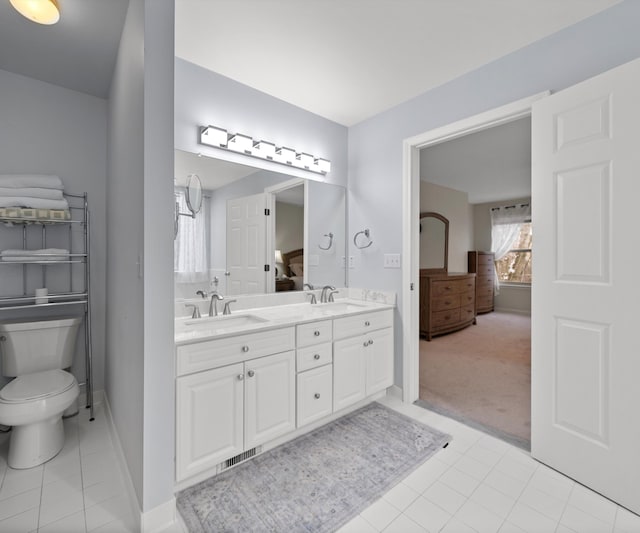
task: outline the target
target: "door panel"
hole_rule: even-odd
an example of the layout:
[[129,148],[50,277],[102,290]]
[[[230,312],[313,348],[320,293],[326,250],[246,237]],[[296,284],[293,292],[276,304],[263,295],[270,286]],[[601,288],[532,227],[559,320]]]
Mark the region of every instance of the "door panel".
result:
[[637,415],[640,393],[637,382],[640,371],[640,337],[637,333],[637,303],[640,299],[640,285],[634,281],[640,257],[637,241],[637,199],[640,192],[640,152],[637,132],[640,121],[640,61],[635,61],[534,103],[532,118],[532,216],[535,233],[534,281],[532,287],[532,456],[636,512],[640,512],[640,420]]

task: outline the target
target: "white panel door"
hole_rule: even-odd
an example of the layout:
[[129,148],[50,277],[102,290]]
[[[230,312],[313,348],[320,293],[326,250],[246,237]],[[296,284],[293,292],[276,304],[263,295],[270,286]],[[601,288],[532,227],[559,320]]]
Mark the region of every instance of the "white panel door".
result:
[[241,363],[178,378],[176,388],[176,480],[180,481],[214,466],[222,461],[243,452],[243,391],[244,365]]
[[366,394],[369,395],[382,391],[393,385],[394,371],[393,328],[386,328],[384,329],[375,331],[365,336],[367,340],[368,345],[365,350],[366,364],[367,369],[366,372],[367,377],[366,384]]
[[333,408],[335,412],[365,398],[366,394],[366,344],[369,339],[362,336],[358,336],[334,342],[333,363],[334,378],[333,383]]
[[295,429],[296,395],[295,354],[294,350],[245,362],[245,449],[249,449],[273,439]]
[[640,513],[640,385],[640,336],[638,332],[640,285],[634,281],[640,260],[638,241],[638,202],[640,186],[640,61],[635,61],[534,103],[532,119],[532,216],[535,234],[532,300],[532,456],[632,510]]
[[227,269],[229,276],[227,283],[227,293],[231,295],[264,293],[266,281],[265,264],[270,264],[266,259],[266,231],[265,212],[266,202],[264,193],[240,198],[227,201]]

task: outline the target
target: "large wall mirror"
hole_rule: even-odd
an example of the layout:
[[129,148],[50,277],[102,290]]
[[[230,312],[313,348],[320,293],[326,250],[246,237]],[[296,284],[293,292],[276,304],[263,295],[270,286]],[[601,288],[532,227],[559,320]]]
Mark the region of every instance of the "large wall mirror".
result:
[[446,273],[448,270],[448,248],[449,220],[441,214],[433,212],[425,212],[420,214],[420,267],[421,271],[429,273]]
[[202,208],[195,218],[181,217],[174,244],[174,266],[177,298],[194,298],[197,290],[216,290],[225,295],[252,294],[297,290],[303,290],[305,283],[319,288],[325,285],[346,286],[346,271],[343,263],[346,252],[346,191],[342,186],[304,179],[175,149],[175,191],[178,208],[186,203],[186,188],[188,176],[196,173],[202,182],[203,196]]

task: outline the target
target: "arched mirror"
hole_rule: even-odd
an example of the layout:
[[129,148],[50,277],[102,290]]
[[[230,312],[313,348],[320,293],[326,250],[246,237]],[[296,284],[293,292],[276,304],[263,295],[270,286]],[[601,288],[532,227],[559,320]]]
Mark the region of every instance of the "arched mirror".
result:
[[430,273],[447,273],[448,269],[448,246],[449,220],[441,214],[433,212],[425,212],[420,214],[420,271]]

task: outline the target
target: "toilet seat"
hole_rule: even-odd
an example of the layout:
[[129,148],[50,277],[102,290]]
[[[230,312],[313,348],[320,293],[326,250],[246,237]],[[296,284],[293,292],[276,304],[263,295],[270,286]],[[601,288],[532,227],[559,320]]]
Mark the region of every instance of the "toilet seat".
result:
[[64,393],[76,385],[76,381],[73,375],[61,369],[54,369],[45,371],[32,373],[19,376],[14,379],[0,390],[0,402],[7,403],[21,403],[44,399],[48,397]]

